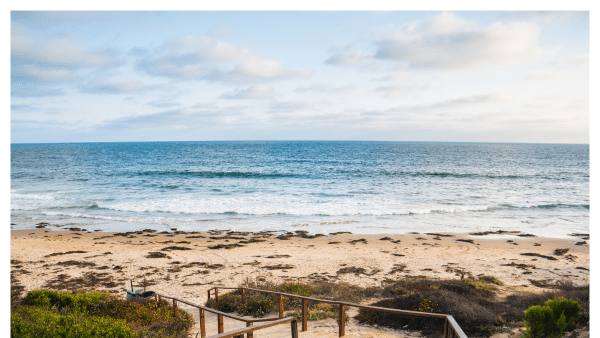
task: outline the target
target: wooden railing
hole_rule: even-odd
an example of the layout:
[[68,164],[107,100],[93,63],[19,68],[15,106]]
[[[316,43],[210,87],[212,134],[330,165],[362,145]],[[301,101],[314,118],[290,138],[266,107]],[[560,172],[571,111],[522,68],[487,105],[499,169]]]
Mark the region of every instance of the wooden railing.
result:
[[[225,313],[211,308],[200,305],[178,298],[156,293],[155,296],[155,300],[159,301],[163,298],[170,299],[173,301],[173,306],[175,314],[177,314],[178,308],[178,302],[197,308],[199,311],[200,334],[202,338],[233,338],[231,337],[242,338],[245,333],[248,338],[252,338],[254,331],[286,323],[291,323],[291,336],[294,338],[298,338],[297,322],[294,317],[283,318],[283,316],[277,317],[256,319],[254,318],[244,318],[229,313]],[[217,315],[217,335],[206,337],[205,312],[209,312]],[[224,332],[224,317],[230,318],[236,320],[246,323],[246,328],[243,328]],[[255,326],[253,325],[258,322],[270,322]]]
[[[393,313],[405,315],[426,317],[441,318],[445,318],[444,333],[443,338],[468,338],[465,334],[455,320],[451,315],[425,312],[401,310],[379,307],[362,305],[353,303],[320,299],[292,294],[244,287],[237,287],[237,288],[217,286],[208,290],[208,299],[211,299],[211,291],[213,291],[215,299],[218,301],[219,289],[232,290],[239,290],[242,299],[242,303],[246,301],[246,291],[250,291],[269,294],[277,295],[278,301],[279,318],[283,318],[284,314],[284,306],[283,297],[294,298],[302,301],[302,331],[307,331],[307,317],[308,313],[307,304],[308,301],[338,305],[338,315],[339,337],[345,336],[345,313],[346,307],[355,307],[360,309]],[[210,311],[215,313],[215,310]]]

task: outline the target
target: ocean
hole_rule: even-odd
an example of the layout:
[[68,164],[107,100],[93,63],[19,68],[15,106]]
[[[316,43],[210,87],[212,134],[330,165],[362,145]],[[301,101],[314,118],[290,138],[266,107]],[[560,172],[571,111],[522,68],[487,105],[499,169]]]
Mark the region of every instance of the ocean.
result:
[[129,231],[142,229],[200,231],[219,229],[242,231],[283,230],[325,234],[342,231],[358,234],[399,234],[413,232],[519,231],[545,237],[568,238],[570,233],[589,233],[589,145],[401,142],[233,141],[229,142],[151,142],[127,143],[17,144],[11,144],[11,229],[29,229],[41,222],[51,223],[48,230],[79,226],[88,230]]

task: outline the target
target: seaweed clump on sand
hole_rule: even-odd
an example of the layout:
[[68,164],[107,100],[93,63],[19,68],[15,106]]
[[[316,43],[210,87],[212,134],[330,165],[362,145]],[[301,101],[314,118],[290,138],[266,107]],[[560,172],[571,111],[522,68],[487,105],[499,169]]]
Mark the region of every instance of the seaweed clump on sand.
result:
[[234,243],[232,244],[219,244],[214,246],[210,246],[207,248],[212,249],[232,249],[238,247],[242,247],[244,246],[238,243]]
[[526,256],[531,256],[543,258],[550,260],[558,260],[555,257],[549,256],[544,255],[535,253],[521,253],[521,255]]
[[149,252],[148,255],[144,256],[147,258],[166,258],[170,259],[172,258],[168,255],[164,253],[160,252]]
[[190,248],[178,246],[170,246],[165,248],[161,249],[161,251],[165,251],[182,250],[193,250]]

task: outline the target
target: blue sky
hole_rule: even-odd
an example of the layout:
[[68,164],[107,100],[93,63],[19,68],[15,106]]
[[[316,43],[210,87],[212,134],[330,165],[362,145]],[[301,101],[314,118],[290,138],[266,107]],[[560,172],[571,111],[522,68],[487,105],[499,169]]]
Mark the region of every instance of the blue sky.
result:
[[513,11],[307,11],[55,12],[12,11],[11,16],[11,128],[11,143],[59,142],[239,140],[355,140],[589,143],[589,12]]

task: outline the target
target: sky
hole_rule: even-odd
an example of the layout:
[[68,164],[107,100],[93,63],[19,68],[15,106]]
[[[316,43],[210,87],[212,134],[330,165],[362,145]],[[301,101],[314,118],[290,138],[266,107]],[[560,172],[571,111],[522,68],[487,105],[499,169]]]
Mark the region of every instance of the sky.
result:
[[347,140],[546,143],[590,143],[589,11],[384,11],[82,11],[12,11],[10,17],[10,143],[254,140]]

